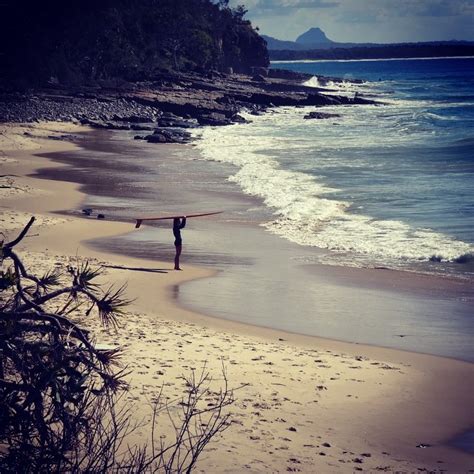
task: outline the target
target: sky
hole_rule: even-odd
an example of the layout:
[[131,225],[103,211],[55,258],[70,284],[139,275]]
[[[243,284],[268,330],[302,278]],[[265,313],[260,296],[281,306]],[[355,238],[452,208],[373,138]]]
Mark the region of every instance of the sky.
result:
[[260,33],[284,40],[292,40],[312,27],[319,27],[325,32],[328,38],[338,42],[373,42],[382,43],[448,40],[454,39],[474,41],[474,0],[230,0],[230,6],[244,5],[248,11],[247,18],[251,20],[254,26],[259,26]]

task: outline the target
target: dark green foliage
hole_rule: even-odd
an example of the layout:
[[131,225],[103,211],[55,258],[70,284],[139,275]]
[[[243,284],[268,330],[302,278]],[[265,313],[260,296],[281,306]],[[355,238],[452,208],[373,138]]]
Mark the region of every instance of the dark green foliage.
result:
[[24,0],[9,0],[0,13],[3,19],[0,58],[3,62],[0,79],[26,84],[41,84],[50,81],[72,85],[114,78],[137,80],[152,78],[156,72],[174,70],[223,70],[230,67],[239,72],[249,72],[252,66],[268,66],[268,55],[265,42],[255,31],[249,21],[244,19],[245,10],[240,7],[234,10],[229,8],[225,0],[217,3],[210,0],[112,0],[69,2],[54,0],[31,2]]
[[224,53],[223,62],[225,66],[230,67],[237,71],[247,71],[249,66],[267,66],[269,62],[266,46],[266,42],[258,35],[252,27],[250,22],[244,19],[246,11],[243,7],[239,7],[232,11],[228,9],[223,11],[223,16],[224,22],[221,26],[222,30],[221,33],[223,41],[223,51]]

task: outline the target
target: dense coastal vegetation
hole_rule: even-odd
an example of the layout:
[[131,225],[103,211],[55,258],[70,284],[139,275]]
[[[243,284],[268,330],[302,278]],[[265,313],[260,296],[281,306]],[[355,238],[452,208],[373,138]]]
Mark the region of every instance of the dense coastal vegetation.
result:
[[474,41],[445,41],[406,43],[380,44],[374,43],[349,43],[337,42],[327,38],[326,34],[319,28],[311,28],[301,35],[294,41],[283,41],[269,36],[263,35],[268,47],[271,60],[348,60],[371,59],[410,58],[470,56],[474,56]]
[[9,19],[3,27],[2,79],[20,85],[39,85],[47,82],[73,85],[107,79],[143,80],[152,77],[156,72],[171,71],[190,71],[203,72],[213,70],[225,71],[250,72],[252,66],[268,66],[268,55],[265,42],[258,34],[249,21],[244,18],[246,11],[243,7],[230,8],[227,0],[142,0],[138,2],[119,0],[68,2],[49,0],[42,2],[21,1],[9,2],[2,7],[3,18]]
[[[99,128],[137,131],[136,139],[144,139],[156,143],[189,141],[190,134],[185,130],[200,125],[224,125],[245,120],[237,114],[243,109],[259,113],[269,107],[288,105],[328,105],[336,103],[370,103],[363,98],[330,97],[313,88],[301,85],[308,76],[282,71],[268,70],[269,60],[266,43],[245,17],[245,7],[230,8],[228,0],[142,0],[134,2],[126,0],[72,3],[49,0],[31,5],[23,0],[0,7],[9,24],[2,31],[6,37],[0,57],[5,64],[0,70],[0,122],[66,121],[77,122]],[[141,132],[155,132],[146,135]]]

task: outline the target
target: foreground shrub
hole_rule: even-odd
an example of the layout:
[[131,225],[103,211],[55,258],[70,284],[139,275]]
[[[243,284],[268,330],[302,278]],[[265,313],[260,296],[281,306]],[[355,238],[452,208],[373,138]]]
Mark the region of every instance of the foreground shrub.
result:
[[[17,238],[0,245],[0,472],[46,472],[190,472],[207,444],[229,425],[229,414],[225,408],[233,403],[233,392],[229,389],[224,369],[224,386],[218,391],[211,390],[212,380],[205,367],[198,375],[194,371],[186,380],[186,388],[181,399],[173,402],[180,407],[178,416],[172,414],[172,405],[161,396],[154,400],[149,445],[128,447],[126,438],[138,427],[131,415],[132,407],[123,402],[121,394],[128,389],[125,370],[119,368],[120,349],[102,350],[95,347],[87,331],[72,321],[70,315],[80,311],[90,317],[94,312],[106,326],[116,326],[123,308],[130,302],[124,297],[125,287],[104,289],[96,282],[101,270],[92,268],[88,262],[68,267],[66,276],[54,270],[39,277],[29,271],[13,248],[24,239],[34,221],[33,217]],[[169,418],[174,429],[174,439],[166,444],[158,432],[158,418],[163,414]]]

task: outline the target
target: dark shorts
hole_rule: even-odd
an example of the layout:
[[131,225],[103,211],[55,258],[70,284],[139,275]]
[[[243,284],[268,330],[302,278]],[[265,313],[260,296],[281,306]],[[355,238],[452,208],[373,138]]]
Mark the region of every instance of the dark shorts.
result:
[[182,246],[182,240],[180,239],[176,239],[174,243],[175,246]]

